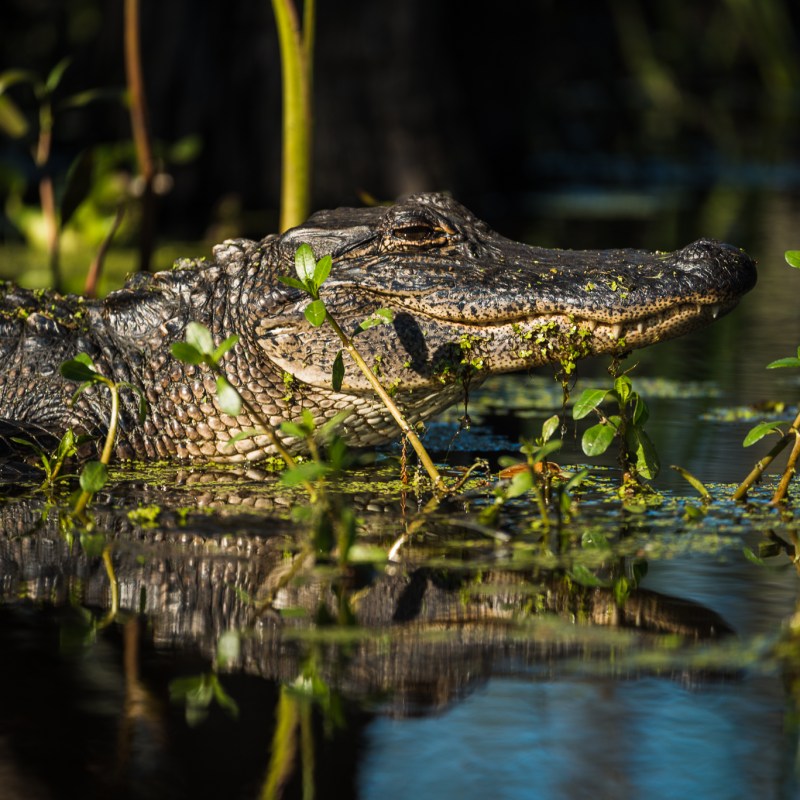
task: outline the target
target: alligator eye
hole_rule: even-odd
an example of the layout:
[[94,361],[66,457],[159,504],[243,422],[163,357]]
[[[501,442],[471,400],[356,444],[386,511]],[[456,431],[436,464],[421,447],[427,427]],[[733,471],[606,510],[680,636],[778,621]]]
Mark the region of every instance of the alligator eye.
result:
[[385,244],[390,248],[421,247],[438,247],[447,244],[449,240],[448,232],[439,226],[424,223],[413,223],[396,227],[391,230],[391,239]]
[[417,224],[403,227],[395,228],[393,232],[394,237],[403,241],[412,242],[420,242],[434,238],[439,238],[444,232],[440,230],[426,225]]

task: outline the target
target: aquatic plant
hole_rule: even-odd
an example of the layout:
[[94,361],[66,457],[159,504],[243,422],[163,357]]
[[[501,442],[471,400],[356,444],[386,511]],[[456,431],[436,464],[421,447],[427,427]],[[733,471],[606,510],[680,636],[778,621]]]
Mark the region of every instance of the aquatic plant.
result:
[[[776,433],[780,437],[778,441],[763,458],[758,461],[748,475],[732,495],[735,500],[740,500],[745,498],[749,490],[762,476],[771,463],[789,444],[793,445],[780,481],[770,501],[770,505],[777,505],[787,499],[789,485],[797,470],[797,464],[800,457],[800,408],[794,420],[768,421],[758,424],[749,431],[743,442],[743,447],[749,447],[768,435]],[[767,365],[767,369],[784,368],[800,368],[800,345],[796,355],[777,359]],[[785,253],[786,262],[793,268],[800,269],[800,251],[792,250]]]

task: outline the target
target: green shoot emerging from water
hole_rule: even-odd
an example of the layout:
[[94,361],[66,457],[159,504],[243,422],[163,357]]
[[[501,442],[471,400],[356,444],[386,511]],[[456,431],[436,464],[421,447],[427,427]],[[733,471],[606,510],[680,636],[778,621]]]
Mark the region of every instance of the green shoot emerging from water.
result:
[[[772,448],[767,455],[757,462],[754,468],[737,489],[732,497],[736,500],[743,499],[753,484],[757,482],[774,459],[789,444],[793,445],[782,477],[770,503],[775,506],[787,498],[789,484],[797,469],[797,464],[800,457],[800,410],[794,420],[772,421],[763,422],[751,429],[745,438],[743,446],[748,447],[770,434],[774,433],[780,436],[779,440]],[[767,365],[767,369],[782,368],[800,368],[800,346],[796,355],[778,359]],[[800,269],[800,251],[793,250],[785,252],[785,259],[790,266]]]
[[60,369],[62,376],[69,380],[80,384],[72,399],[72,403],[83,392],[91,387],[102,386],[107,388],[111,396],[111,408],[108,429],[103,449],[99,461],[90,461],[84,467],[80,476],[81,491],[77,498],[72,512],[77,515],[82,513],[94,494],[102,489],[107,480],[107,468],[114,450],[119,417],[119,389],[126,388],[137,394],[139,401],[139,417],[143,421],[148,409],[143,394],[138,387],[126,382],[116,382],[98,372],[91,358],[85,353],[80,353],[74,359],[63,362]]

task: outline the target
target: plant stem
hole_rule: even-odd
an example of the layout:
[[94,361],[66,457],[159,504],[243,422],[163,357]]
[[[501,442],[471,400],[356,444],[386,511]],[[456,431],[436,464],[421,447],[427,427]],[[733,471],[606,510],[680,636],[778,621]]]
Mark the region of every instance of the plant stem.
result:
[[[732,499],[737,500],[743,499],[752,485],[758,481],[767,468],[775,458],[794,438],[795,446],[792,452],[793,456],[797,448],[797,438],[800,432],[800,414],[799,412],[789,429],[764,457],[757,462],[753,469],[739,486],[733,494]],[[791,469],[788,463],[784,478],[787,484],[783,488],[784,496],[791,474],[787,479],[786,474]],[[794,461],[790,461],[793,474],[797,456],[795,456]],[[777,491],[771,502],[776,503]]]
[[326,320],[333,328],[345,348],[369,382],[374,390],[386,407],[416,452],[432,481],[437,492],[444,494],[449,492],[447,487],[432,460],[413,429],[403,415],[399,408],[370,369],[352,342],[329,312],[326,311]]
[[124,206],[120,205],[117,209],[114,219],[108,233],[101,243],[89,269],[85,283],[84,290],[84,294],[89,297],[96,297],[97,292],[97,288],[105,259],[114,237],[122,221],[124,214]]
[[781,480],[770,502],[770,505],[776,505],[786,498],[789,484],[792,478],[796,473],[796,468],[797,462],[800,457],[800,433],[795,427],[793,429],[795,440],[794,444]]
[[312,122],[311,93],[311,71],[314,12],[313,0],[306,4],[305,27],[302,39],[297,13],[292,0],[272,0],[280,47],[283,95],[283,140],[281,194],[280,233],[299,224],[308,216],[310,197]]
[[141,210],[142,216],[139,242],[140,258],[139,271],[149,271],[153,248],[154,230],[154,202],[153,181],[155,174],[155,169],[149,135],[146,97],[142,69],[139,33],[139,0],[125,0],[124,11],[124,35],[126,76],[130,95],[130,114],[132,131],[139,168],[143,181],[143,189],[141,197]]

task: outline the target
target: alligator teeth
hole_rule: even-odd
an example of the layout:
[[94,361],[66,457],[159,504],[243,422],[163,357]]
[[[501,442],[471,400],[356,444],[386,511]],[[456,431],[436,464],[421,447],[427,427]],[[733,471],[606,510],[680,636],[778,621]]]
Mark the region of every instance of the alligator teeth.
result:
[[644,322],[640,321],[637,325],[637,331],[639,334],[643,334],[645,330],[645,326]]
[[714,319],[716,319],[719,314],[720,310],[720,304],[716,304],[711,306],[711,311],[713,320]]
[[610,334],[612,339],[617,339],[621,338],[622,332],[622,325],[618,323],[612,326],[610,330]]
[[590,331],[594,331],[598,324],[596,320],[585,320],[584,324],[586,329]]

